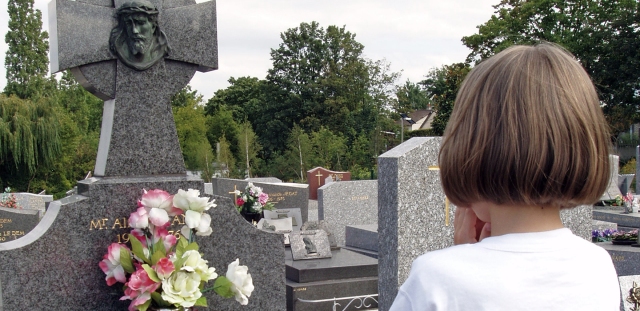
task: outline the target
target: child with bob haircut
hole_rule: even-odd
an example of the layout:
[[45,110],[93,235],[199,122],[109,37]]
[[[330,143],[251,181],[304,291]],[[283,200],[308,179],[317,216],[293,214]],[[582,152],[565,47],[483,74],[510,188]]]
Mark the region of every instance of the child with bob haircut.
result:
[[440,175],[445,193],[451,202],[456,205],[454,242],[455,246],[422,255],[414,261],[409,277],[400,288],[391,311],[420,310],[510,310],[575,310],[620,311],[620,292],[616,274],[609,254],[602,248],[571,233],[561,222],[559,210],[596,202],[605,191],[609,180],[609,134],[596,91],[587,73],[570,53],[553,44],[544,43],[534,46],[513,46],[478,64],[468,75],[460,88],[451,117],[446,129],[439,156]]

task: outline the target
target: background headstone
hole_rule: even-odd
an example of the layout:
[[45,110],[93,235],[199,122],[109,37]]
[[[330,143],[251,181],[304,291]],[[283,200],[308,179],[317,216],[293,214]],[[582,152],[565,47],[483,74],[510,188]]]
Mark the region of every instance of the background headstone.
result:
[[39,211],[34,209],[17,209],[0,207],[0,244],[18,239],[30,232],[39,222]]
[[44,195],[28,193],[13,193],[16,199],[16,202],[21,208],[35,210],[39,211],[39,217],[42,218],[46,210],[46,203],[53,201],[53,195]]
[[[304,184],[290,183],[271,183],[253,182],[254,185],[262,188],[264,192],[269,195],[269,201],[274,203],[276,209],[285,208],[300,208],[303,222],[308,221],[308,210],[309,206],[308,193],[308,185]],[[212,178],[212,186],[213,194],[222,196],[234,199],[233,191],[236,189],[242,192],[249,182],[244,180],[221,178]]]
[[318,189],[318,219],[327,221],[329,225],[329,229],[334,233],[337,242],[339,246],[345,246],[345,229],[347,225],[364,225],[377,224],[378,220],[378,180],[360,180],[358,181],[351,181],[337,182],[323,186]]
[[318,196],[317,189],[324,185],[328,177],[330,177],[332,181],[349,181],[351,178],[351,172],[338,172],[329,170],[322,167],[317,167],[307,171],[307,179],[309,186],[309,195],[308,199],[317,200]]
[[277,178],[273,177],[261,177],[255,178],[255,177],[253,178],[249,178],[245,179],[246,181],[253,182],[276,183],[282,183],[283,181]]
[[209,195],[213,195],[213,188],[211,183],[204,183],[204,193]]
[[617,195],[622,195],[622,194],[618,185],[619,163],[619,158],[617,155],[609,154],[610,166],[610,181],[606,191],[601,198],[601,200],[611,200],[615,199]]
[[[35,229],[20,239],[0,244],[0,281],[4,310],[32,310],[37,309],[60,310],[126,310],[130,301],[118,301],[123,294],[121,284],[107,287],[104,274],[98,266],[109,245],[131,229],[123,226],[123,219],[135,210],[143,189],[163,189],[173,194],[179,189],[193,188],[202,191],[203,185],[202,180],[183,177],[157,177],[153,178],[121,179],[117,178],[85,181],[79,183],[79,194],[62,206],[59,200],[51,203],[48,211]],[[220,275],[224,275],[228,264],[239,257],[241,265],[247,265],[252,276],[255,289],[243,310],[284,310],[286,301],[285,284],[284,247],[281,234],[269,233],[255,229],[236,212],[230,199],[216,196],[216,206],[208,211],[212,218],[213,234],[207,237],[196,237],[204,256]],[[198,308],[198,310],[235,310],[241,308],[234,299],[223,299],[213,293],[207,293],[209,308]]]
[[[429,166],[437,166],[441,137],[415,137],[381,155],[378,159],[378,212],[379,290],[379,307],[381,311],[388,310],[396,296],[398,288],[407,279],[413,260],[426,252],[440,249],[453,245],[453,221],[455,206],[451,204],[448,213],[449,223],[446,227],[445,196],[441,186],[439,170],[429,170]],[[581,206],[576,208],[562,211],[561,215],[564,225],[577,235],[590,241],[592,224],[592,206]]]

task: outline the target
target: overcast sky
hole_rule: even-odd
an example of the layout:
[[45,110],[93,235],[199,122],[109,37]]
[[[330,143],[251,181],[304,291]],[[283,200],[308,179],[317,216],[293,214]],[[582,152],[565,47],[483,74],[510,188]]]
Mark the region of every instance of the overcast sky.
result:
[[[254,76],[263,79],[271,66],[270,49],[277,48],[280,42],[280,33],[297,26],[302,22],[316,21],[324,28],[330,25],[346,26],[346,30],[356,34],[356,40],[364,45],[364,57],[374,60],[385,59],[391,63],[391,70],[395,72],[402,71],[401,84],[408,79],[414,82],[420,81],[431,68],[463,61],[470,51],[461,42],[461,37],[477,32],[477,26],[487,21],[494,12],[492,6],[500,0],[324,0],[320,1],[300,0],[217,0],[217,15],[219,50],[219,70],[206,73],[197,73],[191,82],[192,87],[202,94],[206,100],[212,96],[216,90],[228,87],[228,77]],[[4,65],[0,69],[0,90],[6,85],[4,58],[7,47],[3,37],[8,28],[7,0],[0,1],[0,32],[3,36],[0,42],[0,55]],[[48,31],[48,0],[35,0],[35,6],[43,12],[43,28]]]

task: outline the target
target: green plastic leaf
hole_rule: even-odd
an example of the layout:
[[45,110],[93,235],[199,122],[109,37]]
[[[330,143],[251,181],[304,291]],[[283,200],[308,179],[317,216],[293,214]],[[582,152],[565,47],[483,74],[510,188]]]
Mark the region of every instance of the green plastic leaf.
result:
[[154,248],[153,248],[155,252],[160,251],[163,253],[166,253],[166,250],[164,246],[163,239],[159,239],[154,245]]
[[158,292],[154,292],[150,294],[152,299],[158,306],[163,307],[169,307],[172,305],[163,299],[161,294]]
[[166,254],[162,251],[159,250],[153,253],[151,260],[152,265],[156,265],[157,262],[161,259],[166,257]]
[[134,235],[130,234],[130,241],[134,255],[141,259],[146,263],[150,263],[149,259],[146,257],[143,250],[144,248],[142,244]]
[[231,290],[232,283],[224,276],[219,276],[216,280],[214,284],[214,291],[219,295],[224,298],[231,298],[235,295]]
[[151,304],[151,300],[147,300],[144,304],[137,306],[137,309],[140,311],[146,311],[150,305]]
[[188,245],[185,249],[185,252],[191,250],[199,251],[197,250],[199,250],[199,246],[198,245],[196,242],[193,242],[189,244]]
[[149,265],[145,264],[142,265],[143,268],[147,273],[150,279],[154,281],[155,282],[161,282],[157,274]]
[[180,235],[180,237],[178,240],[176,248],[176,254],[178,258],[182,257],[183,252],[184,254],[185,249],[188,245],[187,239],[182,235]]
[[131,273],[135,272],[135,270],[133,266],[130,253],[127,249],[123,247],[123,248],[120,249],[120,262],[122,266],[125,271],[126,272],[131,274]]
[[184,264],[186,262],[187,258],[180,257],[175,261],[173,263],[176,270],[180,270],[180,269]]
[[207,302],[206,297],[203,296],[196,300],[195,305],[195,306],[206,307],[207,307]]

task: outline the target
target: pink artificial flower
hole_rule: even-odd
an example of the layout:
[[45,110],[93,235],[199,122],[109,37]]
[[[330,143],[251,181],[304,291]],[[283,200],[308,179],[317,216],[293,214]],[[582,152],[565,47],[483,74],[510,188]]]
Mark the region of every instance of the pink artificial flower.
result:
[[152,234],[153,238],[153,244],[157,243],[161,238],[164,246],[167,251],[177,243],[177,239],[174,235],[170,234],[169,234],[168,230],[164,227],[155,227]]
[[143,195],[139,203],[144,206],[148,209],[158,208],[166,211],[169,216],[174,216],[182,214],[182,210],[173,206],[173,198],[174,196],[163,190],[157,189],[153,190],[147,191],[145,190]]
[[238,197],[236,201],[236,205],[238,206],[242,206],[246,203],[245,202],[242,198]]
[[170,225],[168,212],[164,210],[159,208],[152,208],[149,212],[149,222],[151,222],[154,226],[167,227]]
[[143,229],[148,227],[149,221],[149,216],[146,209],[143,207],[139,207],[137,211],[133,213],[131,213],[129,219],[129,223],[130,227],[138,229]]
[[263,193],[260,193],[258,200],[261,205],[264,206],[267,202],[269,197],[267,193],[261,192]]
[[103,260],[98,264],[102,270],[106,275],[106,282],[109,287],[117,282],[126,283],[125,273],[120,261],[120,253],[122,248],[129,250],[125,245],[117,243],[112,243],[108,248],[108,253],[104,255]]
[[168,278],[172,274],[175,269],[174,264],[169,259],[165,257],[160,259],[153,268],[154,270],[157,274],[160,279],[164,279]]
[[150,293],[155,292],[162,283],[157,283],[150,279],[146,271],[139,265],[136,266],[137,270],[130,276],[129,281],[124,285],[128,288],[125,289],[125,295],[119,300],[124,300],[129,299],[133,300],[130,306],[129,305],[129,310],[136,310],[136,306],[143,304],[150,299]]

